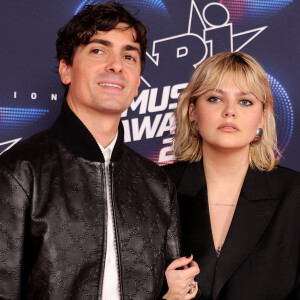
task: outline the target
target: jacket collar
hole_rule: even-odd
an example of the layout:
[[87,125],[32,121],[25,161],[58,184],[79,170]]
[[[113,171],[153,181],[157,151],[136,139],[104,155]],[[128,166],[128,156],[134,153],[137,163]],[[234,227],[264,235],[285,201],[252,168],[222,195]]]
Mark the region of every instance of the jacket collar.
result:
[[280,190],[275,191],[275,188],[271,189],[272,181],[269,177],[272,176],[272,172],[263,172],[253,169],[249,169],[246,176],[235,212],[219,258],[215,273],[215,282],[213,292],[213,298],[216,299],[225,284],[239,267],[247,258],[253,249],[257,244],[270,223],[280,202]]
[[194,163],[187,163],[182,177],[180,182],[177,187],[177,191],[179,194],[183,194],[189,196],[196,196],[202,188],[206,183],[203,165],[202,160],[200,162]]
[[[249,167],[242,188],[241,194],[249,200],[269,199],[276,197],[275,189],[271,185],[269,181],[269,172],[260,171]],[[196,196],[201,189],[206,183],[205,175],[202,161],[195,163],[187,163],[186,167],[181,180],[177,188],[178,193],[183,194],[189,196]]]
[[[53,125],[53,129],[55,133],[58,138],[66,147],[70,151],[78,156],[91,161],[104,162],[104,158],[102,153],[96,141],[92,135],[81,121],[73,112],[69,107],[66,101],[63,101],[61,112],[57,119]],[[113,162],[119,161],[121,157],[122,153],[122,149],[124,136],[124,132],[122,122],[120,121],[118,129],[118,135],[117,140],[112,153],[111,160]]]

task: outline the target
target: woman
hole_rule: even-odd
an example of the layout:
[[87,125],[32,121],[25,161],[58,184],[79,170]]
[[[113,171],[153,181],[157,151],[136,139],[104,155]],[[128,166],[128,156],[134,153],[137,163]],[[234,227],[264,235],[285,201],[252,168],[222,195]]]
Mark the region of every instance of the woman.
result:
[[[198,66],[185,90],[181,93],[176,112],[177,125],[174,140],[174,149],[176,157],[180,162],[164,167],[177,188],[183,235],[183,245],[186,253],[192,253],[201,270],[197,280],[202,299],[250,300],[300,299],[299,254],[300,220],[300,176],[298,172],[278,166],[280,155],[276,145],[276,134],[273,110],[273,99],[266,75],[261,66],[250,56],[244,53],[236,53],[224,52],[211,57]],[[171,292],[181,280],[183,269],[180,277],[177,270],[171,269],[166,272],[170,292],[164,297],[169,300],[174,296]]]

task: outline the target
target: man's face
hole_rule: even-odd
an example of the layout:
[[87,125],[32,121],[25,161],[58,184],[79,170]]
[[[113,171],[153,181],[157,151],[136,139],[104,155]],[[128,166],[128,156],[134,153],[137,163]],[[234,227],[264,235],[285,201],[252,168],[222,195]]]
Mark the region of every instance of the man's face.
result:
[[113,115],[120,116],[122,112],[129,107],[133,99],[137,95],[140,82],[141,65],[140,52],[140,45],[134,41],[136,32],[132,29],[128,29],[124,30],[127,24],[119,23],[117,27],[110,31],[99,31],[92,36],[88,44],[79,45],[74,56],[73,63],[70,67],[62,60],[59,67],[62,82],[69,85],[69,89],[67,97],[67,101],[72,110],[79,116],[86,116]]

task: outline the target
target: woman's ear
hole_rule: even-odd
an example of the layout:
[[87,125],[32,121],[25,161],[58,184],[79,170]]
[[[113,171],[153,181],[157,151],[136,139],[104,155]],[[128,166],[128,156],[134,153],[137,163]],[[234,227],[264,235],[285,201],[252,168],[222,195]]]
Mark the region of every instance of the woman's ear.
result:
[[264,108],[263,113],[261,117],[261,119],[259,124],[259,128],[263,128],[264,123],[265,119],[266,111]]
[[189,106],[189,119],[190,121],[194,121],[195,119],[194,113],[195,111],[195,105],[194,103],[190,103]]

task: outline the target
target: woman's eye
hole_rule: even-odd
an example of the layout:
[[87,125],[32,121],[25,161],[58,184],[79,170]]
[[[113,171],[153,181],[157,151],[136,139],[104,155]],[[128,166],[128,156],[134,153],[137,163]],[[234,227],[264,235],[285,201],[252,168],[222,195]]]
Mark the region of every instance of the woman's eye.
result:
[[95,54],[101,54],[104,52],[100,49],[93,49],[91,52]]
[[244,106],[248,106],[252,105],[252,102],[249,100],[240,100],[239,103]]
[[219,99],[221,98],[215,97],[209,97],[208,100],[210,102],[216,103],[222,100]]

